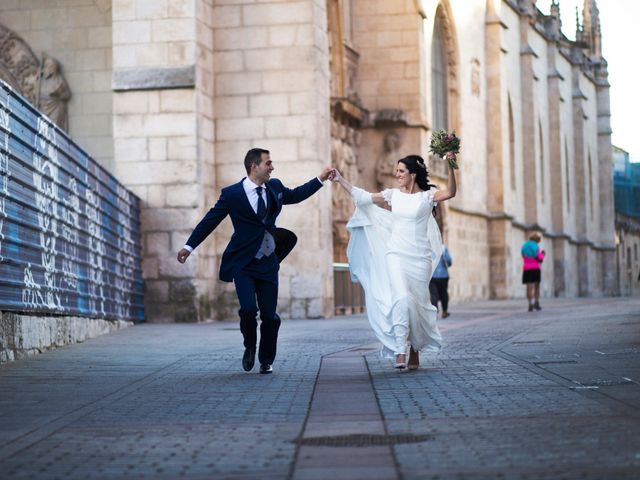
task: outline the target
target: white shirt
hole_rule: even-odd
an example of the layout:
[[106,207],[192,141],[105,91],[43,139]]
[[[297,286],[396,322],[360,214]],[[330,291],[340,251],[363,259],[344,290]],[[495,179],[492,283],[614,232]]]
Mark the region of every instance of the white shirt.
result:
[[[259,186],[253,182],[247,177],[243,180],[242,184],[245,192],[253,210],[257,215],[258,201],[258,194],[256,188]],[[268,210],[268,195],[266,189],[263,183],[262,188],[262,197],[265,203],[265,206]]]
[[[260,187],[247,177],[243,180],[243,187],[253,210],[257,215],[258,207],[258,193],[256,189]],[[255,256],[255,258],[259,259],[265,256],[271,255],[275,249],[275,241],[272,235],[267,231],[265,231],[264,237],[260,248]],[[263,184],[261,195],[267,209],[268,209],[268,194],[265,186]]]

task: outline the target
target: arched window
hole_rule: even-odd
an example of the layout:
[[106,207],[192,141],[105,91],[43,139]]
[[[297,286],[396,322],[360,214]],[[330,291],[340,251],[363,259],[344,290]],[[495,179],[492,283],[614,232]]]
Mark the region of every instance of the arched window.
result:
[[433,130],[436,131],[442,129],[448,130],[449,126],[448,97],[448,88],[447,84],[448,74],[448,68],[447,55],[445,41],[445,34],[443,28],[443,20],[439,11],[435,18],[432,42],[431,60],[432,100],[432,105],[433,113],[432,118]]
[[516,188],[516,172],[515,149],[515,132],[512,106],[510,96],[508,98],[508,117],[509,125],[508,129],[509,137],[509,150],[510,172],[511,187],[514,191]]

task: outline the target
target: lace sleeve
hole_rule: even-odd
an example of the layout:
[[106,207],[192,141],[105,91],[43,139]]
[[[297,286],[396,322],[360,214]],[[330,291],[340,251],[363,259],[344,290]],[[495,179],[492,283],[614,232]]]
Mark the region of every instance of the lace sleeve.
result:
[[386,189],[381,192],[380,192],[384,199],[386,203],[390,206],[392,206],[392,203],[393,189]]

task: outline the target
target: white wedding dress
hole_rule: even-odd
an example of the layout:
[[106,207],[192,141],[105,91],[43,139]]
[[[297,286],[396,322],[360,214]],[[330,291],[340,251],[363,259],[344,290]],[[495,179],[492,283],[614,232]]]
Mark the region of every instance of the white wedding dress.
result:
[[440,351],[442,338],[437,325],[437,309],[430,303],[429,284],[434,269],[438,264],[443,248],[439,229],[432,214],[434,189],[413,194],[404,193],[397,189],[387,189],[381,193],[391,208],[391,212],[372,204],[371,194],[354,186],[351,194],[357,208],[347,225],[350,235],[347,253],[352,279],[360,283],[365,293],[368,320],[377,337],[383,344],[382,355],[388,357],[407,352],[410,345],[417,351]]

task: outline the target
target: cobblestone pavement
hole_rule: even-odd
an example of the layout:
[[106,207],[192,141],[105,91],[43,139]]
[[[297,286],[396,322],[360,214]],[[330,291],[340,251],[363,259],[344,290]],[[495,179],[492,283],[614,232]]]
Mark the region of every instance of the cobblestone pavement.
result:
[[[375,340],[364,317],[346,317],[328,320],[284,321],[273,376],[241,371],[242,342],[234,321],[192,325],[142,325],[0,367],[0,479],[180,479],[385,478],[375,466],[390,446],[396,472],[388,478],[415,479],[640,479],[640,299],[555,299],[546,301],[541,312],[527,313],[523,301],[479,302],[452,306],[452,316],[440,322],[447,345],[441,354],[421,359],[424,367],[415,372],[397,372],[371,348]],[[336,399],[336,410],[351,405],[364,399],[367,376],[377,401],[384,434],[345,417],[345,424],[314,422],[313,410],[307,422],[317,380]],[[314,443],[324,459],[334,458],[323,478],[322,468],[312,468],[316,477],[301,474],[306,457],[299,454]],[[353,362],[341,379],[339,351],[364,358],[368,372]],[[323,357],[331,363],[326,383],[317,379]],[[331,401],[323,400],[321,414],[330,419]],[[349,462],[359,465],[349,474]],[[362,466],[373,466],[369,474]]]

